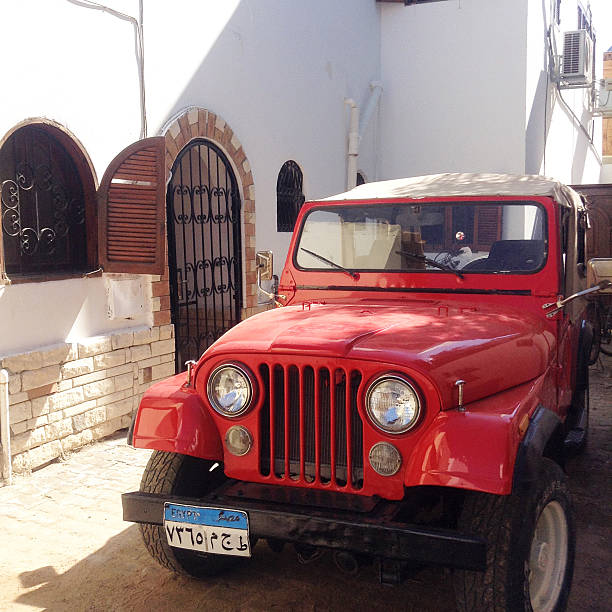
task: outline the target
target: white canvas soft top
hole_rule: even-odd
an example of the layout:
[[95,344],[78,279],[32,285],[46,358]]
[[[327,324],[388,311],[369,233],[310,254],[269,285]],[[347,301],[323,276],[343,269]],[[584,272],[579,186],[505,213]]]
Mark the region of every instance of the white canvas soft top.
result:
[[420,199],[425,198],[471,196],[549,196],[563,206],[582,209],[583,205],[579,195],[575,191],[556,180],[538,175],[523,175],[480,173],[446,173],[368,183],[356,187],[348,192],[322,199],[319,201],[390,199],[401,198]]

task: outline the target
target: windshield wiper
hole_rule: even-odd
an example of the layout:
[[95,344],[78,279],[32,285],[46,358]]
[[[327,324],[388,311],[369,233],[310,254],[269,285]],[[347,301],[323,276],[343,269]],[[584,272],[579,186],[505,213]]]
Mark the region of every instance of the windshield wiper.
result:
[[410,257],[416,260],[425,262],[433,267],[437,268],[446,272],[452,273],[458,276],[459,278],[464,279],[464,275],[460,271],[455,269],[448,265],[437,262],[433,259],[422,255],[403,250],[396,250],[395,253],[408,257]]
[[356,280],[359,278],[358,274],[326,258],[319,254],[302,247],[301,246],[301,250],[328,264],[337,269],[347,274]]

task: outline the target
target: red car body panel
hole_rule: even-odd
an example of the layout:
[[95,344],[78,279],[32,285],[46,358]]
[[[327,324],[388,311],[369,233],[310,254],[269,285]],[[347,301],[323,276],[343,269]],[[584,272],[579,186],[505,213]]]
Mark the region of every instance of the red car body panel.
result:
[[182,373],[155,384],[146,391],[141,401],[134,425],[133,436],[134,447],[174,452],[210,459],[221,460],[223,456],[220,437],[208,410],[193,388],[186,386],[186,373]]
[[[133,446],[171,451],[222,461],[227,475],[240,480],[316,488],[401,500],[405,487],[422,485],[449,486],[501,494],[510,494],[517,449],[532,414],[540,404],[563,417],[569,403],[566,390],[572,387],[570,379],[562,382],[557,353],[563,314],[547,319],[541,306],[560,292],[559,226],[554,202],[546,197],[489,197],[485,198],[438,198],[434,201],[505,201],[528,200],[540,203],[546,211],[549,237],[547,262],[539,271],[529,274],[466,274],[464,279],[443,272],[409,273],[366,272],[353,279],[341,271],[309,271],[297,269],[292,257],[299,234],[294,234],[279,288],[280,300],[288,306],[251,317],[229,331],[204,353],[194,371],[195,386],[186,387],[184,374],[152,386],[143,398],[134,427]],[[258,366],[268,364],[337,364],[337,368],[357,368],[364,380],[356,400],[363,425],[363,453],[383,439],[396,445],[403,459],[400,471],[392,477],[382,477],[363,459],[363,489],[297,478],[278,478],[272,473],[263,477],[258,463],[264,382]],[[413,381],[427,407],[419,426],[402,435],[388,435],[372,425],[364,409],[367,382],[384,372],[399,372]],[[207,399],[206,382],[212,369],[225,362],[240,362],[249,369],[256,384],[254,403],[245,415],[231,419],[214,412]],[[222,441],[229,426],[241,424],[254,433],[252,450],[241,458],[224,451]],[[571,327],[564,341],[564,352],[575,354],[577,331]],[[465,412],[457,411],[457,379],[465,380]],[[309,210],[324,205],[316,202],[303,205],[296,228]],[[333,205],[355,204],[347,200]]]

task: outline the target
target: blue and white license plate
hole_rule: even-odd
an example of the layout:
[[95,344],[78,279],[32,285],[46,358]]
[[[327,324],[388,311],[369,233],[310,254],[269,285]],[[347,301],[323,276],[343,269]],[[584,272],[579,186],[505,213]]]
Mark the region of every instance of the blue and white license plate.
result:
[[164,507],[164,527],[169,545],[175,547],[213,554],[233,555],[251,557],[249,537],[248,517],[246,511],[181,505],[165,502]]

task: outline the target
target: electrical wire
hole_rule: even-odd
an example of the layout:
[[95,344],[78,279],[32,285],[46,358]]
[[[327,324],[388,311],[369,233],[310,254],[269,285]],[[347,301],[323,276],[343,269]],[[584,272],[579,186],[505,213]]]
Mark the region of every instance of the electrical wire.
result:
[[135,36],[135,52],[137,63],[139,80],[141,121],[141,127],[140,138],[146,138],[147,134],[146,100],[145,95],[144,64],[143,18],[143,0],[139,0],[139,19],[138,19],[109,7],[90,0],[66,0],[79,7],[105,12],[117,18],[131,23],[134,28]]

